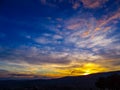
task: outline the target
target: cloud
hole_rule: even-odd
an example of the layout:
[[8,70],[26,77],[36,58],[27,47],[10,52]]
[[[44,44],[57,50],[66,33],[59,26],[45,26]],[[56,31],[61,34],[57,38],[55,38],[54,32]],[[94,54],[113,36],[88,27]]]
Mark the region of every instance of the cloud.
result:
[[[37,75],[40,75],[40,78],[44,77],[42,76],[50,77],[54,77],[54,76],[58,77],[70,75],[72,71],[72,75],[82,75],[87,72],[82,70],[86,70],[80,65],[84,65],[86,68],[86,63],[91,63],[100,65],[101,69],[99,69],[99,71],[95,70],[98,72],[100,72],[104,70],[108,70],[112,68],[113,68],[113,64],[119,63],[119,57],[117,58],[112,58],[115,57],[116,57],[117,54],[115,52],[112,51],[112,53],[114,53],[113,56],[109,53],[106,53],[107,50],[105,50],[105,53],[100,54],[102,53],[98,52],[96,55],[95,53],[88,50],[83,50],[79,49],[73,50],[69,50],[69,52],[62,52],[52,51],[49,49],[46,50],[46,51],[36,47],[24,47],[17,49],[7,52],[6,53],[4,56],[1,56],[0,61],[1,62],[4,62],[8,65],[4,65],[4,63],[2,63],[2,65],[0,68],[2,68],[6,69],[10,72],[13,72],[8,75],[15,78],[17,77],[20,78],[26,78],[24,77],[33,78]],[[116,65],[114,69],[115,70],[117,70],[119,65]],[[91,70],[95,72],[94,65]],[[104,64],[106,63],[109,62],[109,64],[108,65]],[[107,54],[111,56],[112,57],[106,56]],[[79,71],[77,70],[81,68],[81,71]],[[107,60],[111,60],[111,62],[109,61]],[[11,67],[13,68],[8,68]],[[119,52],[118,54],[119,56]],[[108,67],[109,65],[109,69]],[[117,61],[114,61],[115,60]]]
[[[69,19],[64,21],[64,28],[66,28],[66,35],[67,37],[65,38],[65,42],[71,44],[72,44],[79,48],[92,48],[99,47],[97,48],[102,47],[107,47],[112,44],[113,44],[117,41],[119,40],[116,37],[116,35],[111,37],[109,37],[107,36],[111,34],[117,29],[116,25],[117,24],[113,22],[115,21],[119,21],[119,10],[116,10],[115,12],[110,15],[107,15],[107,18],[101,17],[103,18],[98,19],[98,20],[92,16],[87,18],[87,21],[85,18],[88,16],[86,15],[85,17],[81,15],[81,17],[79,14],[70,18]],[[69,30],[73,30],[74,31],[69,31]]]
[[51,2],[48,0],[40,0],[43,5],[47,5],[51,6],[49,5],[53,6],[54,4],[54,6],[58,4],[58,7],[60,3],[61,4],[65,3],[65,5],[67,1],[67,5],[68,4],[72,4],[72,8],[76,10],[77,9],[81,6],[81,2],[85,8],[93,8],[91,9],[96,8],[102,7],[107,1],[108,3],[108,0],[72,0],[66,1],[62,0],[51,0]]
[[0,76],[2,74],[6,74],[11,73],[9,71],[0,69]]
[[0,69],[0,78],[4,78],[8,77],[11,72],[8,71],[3,69]]
[[[96,23],[97,22],[96,19],[94,22],[93,21],[91,21],[92,23],[90,24],[89,22],[87,27],[86,25],[87,23],[84,19],[84,22],[86,22],[86,24],[84,25],[79,24],[82,22],[79,22],[75,25],[78,27],[72,27],[72,25],[69,26],[73,28],[71,28],[72,29],[74,30],[72,34],[68,35],[69,36],[65,39],[66,43],[73,43],[76,47],[83,48],[92,48],[97,46],[98,48],[99,46],[102,47],[100,46],[104,47],[111,44],[111,43],[115,42],[116,39],[114,37],[110,38],[107,37],[108,33],[107,30],[108,32],[108,28],[110,31],[112,27],[99,27],[100,30],[98,31],[96,31],[97,26],[98,28],[97,24],[96,24],[93,23],[95,22]],[[87,28],[82,28],[82,27],[86,27]],[[69,30],[70,28],[66,28]],[[65,26],[67,27],[70,25]],[[74,21],[73,24],[74,26]],[[105,32],[106,30],[106,34]]]
[[6,78],[4,79],[8,78],[11,79],[15,78],[19,79],[28,78],[26,79],[31,78],[35,78],[33,79],[38,78],[49,78],[41,75],[35,75],[31,73],[32,74],[23,73],[22,75],[22,72],[16,73],[17,72],[13,72],[6,70],[4,70],[0,69],[0,80],[2,77],[2,79]]
[[43,64],[47,63],[51,64],[49,63],[53,64],[51,63],[58,64],[65,64],[70,63],[69,59],[68,61],[67,58],[68,57],[64,56],[64,52],[56,52],[52,51],[48,48],[45,49],[47,50],[43,49],[43,50],[36,47],[23,47],[21,48],[7,51],[5,50],[3,54],[0,55],[1,56],[0,61],[2,60],[5,61],[15,62],[19,61],[17,62],[21,61],[22,63],[22,61],[33,64]]
[[[120,9],[117,10],[109,15],[105,18],[102,19],[98,21],[98,26],[101,27],[111,24],[115,25],[116,24],[119,19],[120,21]],[[105,17],[105,16],[104,15],[104,17]]]
[[80,24],[81,23],[75,23],[77,24],[73,24],[67,27],[67,29],[74,30],[79,28]]
[[49,35],[52,37],[47,36],[49,37],[40,37],[32,39],[37,43],[40,44],[52,44],[50,45],[56,44],[60,44],[60,41],[59,40],[63,39],[63,37],[59,35]]
[[[119,46],[119,41],[118,37],[116,37],[118,34],[111,36],[110,35],[115,32],[117,28],[116,25],[118,23],[114,23],[115,21],[119,21],[119,10],[116,10],[116,11],[110,14],[104,16],[104,15],[98,19],[97,19],[92,15],[89,13],[88,13],[85,15],[80,12],[75,15],[59,21],[55,19],[50,20],[51,23],[54,21],[54,23],[58,23],[59,22],[62,28],[60,28],[56,27],[56,24],[52,24],[52,27],[56,33],[57,33],[56,35],[48,34],[44,34],[45,38],[38,38],[34,39],[35,41],[38,39],[38,44],[49,44],[54,43],[54,49],[51,49],[51,47],[49,47],[49,50],[42,50],[39,52],[44,52],[45,56],[43,54],[39,53],[39,57],[35,55],[36,58],[33,59],[37,61],[37,62],[53,64],[53,63],[56,64],[60,63],[62,64],[64,63],[69,65],[73,62],[81,63],[82,62],[96,62],[100,60],[102,60],[105,62],[107,62],[109,58],[111,60],[116,59],[116,62],[120,63],[119,62],[119,47],[118,50],[114,48]],[[56,43],[58,40],[62,40],[62,41],[59,45]],[[51,29],[51,24],[50,25],[47,25],[48,30],[50,27]],[[32,63],[32,60],[28,61],[28,62]],[[105,66],[106,68],[106,65],[103,65],[103,67]],[[55,51],[57,50],[61,50],[59,51]],[[100,63],[101,65],[104,63]],[[115,43],[118,42],[118,44]],[[31,53],[30,56],[32,56]],[[108,67],[111,68],[113,67]],[[87,17],[87,21],[86,19]],[[62,21],[62,25],[61,23]],[[51,50],[51,54],[50,52]]]
[[83,2],[84,7],[89,8],[96,8],[100,7],[109,0],[81,0],[82,4]]
[[51,42],[46,38],[37,38],[34,40],[38,43],[43,44],[47,44]]
[[34,75],[30,74],[9,74],[9,78],[18,78],[16,79],[20,78],[24,79],[22,78],[28,78],[26,79],[31,78],[41,78],[41,76]]
[[77,2],[73,4],[72,8],[76,10],[77,9],[80,7],[80,3],[78,2]]
[[[69,1],[61,0],[52,0],[54,1],[46,0],[40,0],[40,1],[42,5],[40,6],[46,5],[51,6],[49,5],[57,6],[57,8],[55,7],[53,11],[58,11],[56,10],[60,9],[59,5],[62,6],[62,4],[67,5],[71,7],[70,10],[66,9],[58,13],[59,14],[55,13],[55,17],[48,16],[44,18],[39,18],[37,22],[36,20],[34,23],[38,23],[37,28],[38,29],[34,31],[32,30],[28,33],[21,31],[22,38],[24,38],[27,42],[16,44],[16,42],[11,45],[7,45],[7,49],[5,46],[0,46],[0,68],[12,72],[12,74],[7,73],[14,77],[34,77],[34,75],[47,76],[54,77],[71,75],[71,71],[73,75],[84,74],[89,72],[89,70],[87,71],[83,71],[87,69],[89,65],[93,67],[92,68],[91,70],[95,71],[97,70],[93,68],[95,68],[99,69],[99,73],[105,70],[119,70],[120,65],[120,42],[119,37],[120,39],[119,28],[118,24],[120,21],[120,10],[118,9],[117,9],[113,12],[112,10],[110,13],[102,14],[95,16],[96,14],[92,12],[90,12],[95,10],[98,14],[101,9],[100,7],[104,6],[105,3],[107,3],[107,0],[67,0]],[[31,25],[36,28],[36,24],[29,24]],[[99,9],[98,11],[96,11],[96,8],[100,8]],[[106,12],[102,8],[103,11],[100,12]],[[66,14],[71,13],[73,14],[68,15]],[[90,10],[89,12],[85,12],[88,10]],[[84,6],[84,8],[81,7]],[[15,44],[16,46],[13,45]]]
[[53,39],[57,40],[58,39],[63,39],[63,37],[59,35],[55,35],[54,34]]

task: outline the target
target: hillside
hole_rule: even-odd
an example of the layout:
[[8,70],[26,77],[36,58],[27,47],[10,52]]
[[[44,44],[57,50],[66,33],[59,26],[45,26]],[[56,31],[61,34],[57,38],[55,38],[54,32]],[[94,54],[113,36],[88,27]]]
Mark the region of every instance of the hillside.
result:
[[24,80],[11,80],[13,79],[7,80],[0,80],[0,90],[17,90],[21,89],[25,90],[23,89],[27,90],[29,89],[30,90],[62,90],[60,89],[65,90],[88,90],[92,89],[95,90],[97,89],[95,85],[95,84],[99,77],[105,77],[115,74],[119,74],[120,76],[120,71],[118,71],[114,72],[100,73],[94,74],[83,76],[78,76],[66,77],[55,79],[50,79],[46,80],[42,79]]

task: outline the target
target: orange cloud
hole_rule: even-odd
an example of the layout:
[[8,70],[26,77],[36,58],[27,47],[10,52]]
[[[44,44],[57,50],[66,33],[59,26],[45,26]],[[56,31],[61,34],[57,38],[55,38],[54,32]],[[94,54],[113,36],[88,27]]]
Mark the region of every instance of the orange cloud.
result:
[[86,31],[80,35],[82,36],[80,37],[87,37],[90,33],[89,29],[88,31]]
[[95,31],[97,31],[101,29],[102,28],[97,27],[96,29],[95,27]]

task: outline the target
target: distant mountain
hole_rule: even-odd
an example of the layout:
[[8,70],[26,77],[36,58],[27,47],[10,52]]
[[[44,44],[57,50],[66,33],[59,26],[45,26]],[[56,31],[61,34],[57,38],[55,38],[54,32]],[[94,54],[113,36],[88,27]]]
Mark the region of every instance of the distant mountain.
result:
[[[100,77],[105,77],[115,74],[119,74],[120,76],[120,71],[116,71],[112,72],[100,73],[94,74],[83,76],[74,76],[66,77],[55,79],[50,79],[46,80],[45,78],[45,80],[43,79],[27,80],[0,80],[0,90],[12,90],[15,88],[14,90],[19,90],[20,89],[24,90],[23,88],[27,88],[25,90],[88,90],[92,89],[90,90],[95,90],[97,89],[95,85],[95,83],[98,79]],[[32,89],[32,88],[36,88],[37,89]],[[12,89],[9,89],[11,88],[12,88]]]

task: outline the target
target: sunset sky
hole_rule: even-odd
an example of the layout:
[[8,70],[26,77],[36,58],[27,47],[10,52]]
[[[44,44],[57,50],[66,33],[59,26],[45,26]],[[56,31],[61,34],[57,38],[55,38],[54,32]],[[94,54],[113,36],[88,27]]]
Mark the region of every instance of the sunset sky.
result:
[[115,71],[120,70],[120,0],[0,0],[0,78],[54,78],[68,76],[88,75],[93,73]]

